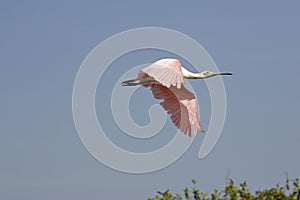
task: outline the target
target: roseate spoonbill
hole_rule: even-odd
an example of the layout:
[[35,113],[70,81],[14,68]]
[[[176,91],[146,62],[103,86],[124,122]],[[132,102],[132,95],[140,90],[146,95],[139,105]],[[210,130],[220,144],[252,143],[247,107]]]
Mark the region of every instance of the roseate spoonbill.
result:
[[155,99],[161,99],[165,100],[159,104],[167,111],[167,112],[175,125],[179,129],[185,134],[189,135],[191,138],[191,132],[194,128],[194,135],[196,135],[198,127],[201,132],[205,132],[201,125],[198,117],[197,106],[197,102],[195,97],[193,93],[192,93],[184,87],[184,78],[189,79],[202,79],[211,77],[219,75],[232,75],[232,73],[226,72],[213,72],[206,70],[200,73],[193,73],[189,71],[183,67],[178,59],[165,58],[157,61],[142,69],[139,73],[136,79],[127,80],[122,82],[122,86],[132,86],[141,85],[147,88],[151,89]]

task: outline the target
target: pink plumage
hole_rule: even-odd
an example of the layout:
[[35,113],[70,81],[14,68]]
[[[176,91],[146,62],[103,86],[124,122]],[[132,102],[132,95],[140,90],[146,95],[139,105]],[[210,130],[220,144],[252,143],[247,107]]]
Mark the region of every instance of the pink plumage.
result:
[[197,132],[197,126],[201,132],[205,132],[204,131],[198,119],[197,102],[194,95],[183,86],[179,90],[177,87],[171,86],[168,88],[160,84],[153,83],[148,86],[151,88],[153,94],[156,99],[161,99],[165,100],[159,104],[167,111],[171,119],[178,129],[179,129],[184,133],[191,136],[192,128],[195,136]]
[[[141,85],[145,87],[150,88],[155,98],[164,100],[160,104],[167,112],[175,126],[185,134],[189,135],[191,138],[191,132],[193,131],[195,136],[197,132],[197,128],[199,128],[201,132],[205,132],[201,125],[198,118],[197,105],[197,101],[193,93],[192,93],[184,87],[184,75],[182,71],[182,67],[180,61],[176,59],[161,59],[151,64],[140,71],[138,75],[137,79],[128,80],[123,82],[123,85],[128,86],[137,85]],[[137,81],[139,83],[133,83]]]
[[139,73],[138,79],[143,77],[146,74],[151,77],[152,77],[157,81],[163,85],[169,88],[171,86],[175,86],[179,89],[184,83],[184,78],[181,69],[181,64],[179,60],[175,59],[161,59],[148,66],[141,70],[140,75]]

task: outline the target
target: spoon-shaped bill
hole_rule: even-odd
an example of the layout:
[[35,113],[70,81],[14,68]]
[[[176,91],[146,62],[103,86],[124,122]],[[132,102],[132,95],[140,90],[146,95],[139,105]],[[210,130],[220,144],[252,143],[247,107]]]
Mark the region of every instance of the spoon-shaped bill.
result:
[[218,72],[220,73],[215,73],[215,75],[234,75],[232,73],[228,72]]

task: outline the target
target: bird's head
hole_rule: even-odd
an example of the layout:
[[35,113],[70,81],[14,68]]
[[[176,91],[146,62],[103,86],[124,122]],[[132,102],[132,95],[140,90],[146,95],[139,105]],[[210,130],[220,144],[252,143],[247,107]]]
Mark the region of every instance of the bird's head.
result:
[[207,70],[204,71],[200,73],[201,77],[206,78],[213,77],[211,76],[224,75],[232,75],[232,73],[228,72],[214,72]]

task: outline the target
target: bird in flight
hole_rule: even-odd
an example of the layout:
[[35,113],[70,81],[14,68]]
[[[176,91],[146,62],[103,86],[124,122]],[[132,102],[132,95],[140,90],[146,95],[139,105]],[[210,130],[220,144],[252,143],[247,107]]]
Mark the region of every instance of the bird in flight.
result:
[[189,71],[183,67],[178,59],[166,58],[157,61],[142,69],[138,74],[137,78],[121,82],[123,86],[135,86],[140,85],[147,88],[150,88],[153,94],[154,98],[164,100],[160,104],[167,112],[169,114],[172,121],[176,126],[180,130],[185,134],[191,137],[192,128],[195,136],[197,133],[197,127],[202,133],[204,130],[200,123],[198,116],[197,107],[197,102],[194,94],[184,87],[184,79],[202,79],[211,77],[219,75],[232,75],[232,73],[226,72],[213,72],[206,70],[200,73],[193,73]]

